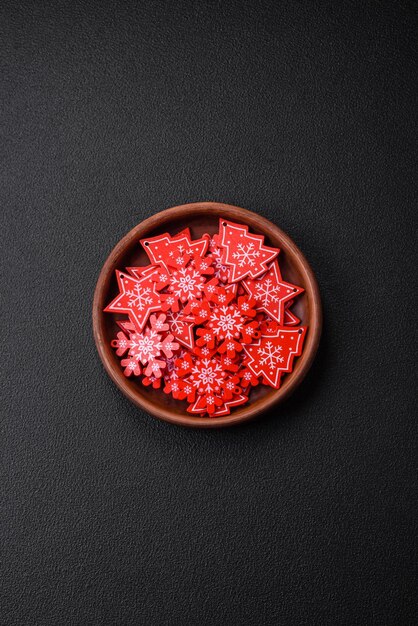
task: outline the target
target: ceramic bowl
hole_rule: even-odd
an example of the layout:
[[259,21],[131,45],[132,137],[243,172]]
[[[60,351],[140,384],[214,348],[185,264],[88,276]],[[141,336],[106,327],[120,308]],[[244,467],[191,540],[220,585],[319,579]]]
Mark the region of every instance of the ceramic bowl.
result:
[[[204,428],[228,426],[258,417],[287,398],[300,384],[311,365],[318,347],[322,324],[321,302],[316,279],[306,259],[290,237],[271,222],[257,214],[235,206],[212,202],[202,202],[177,206],[158,213],[143,221],[129,232],[114,248],[105,262],[98,279],[93,302],[93,322],[94,336],[99,355],[109,376],[124,394],[136,405],[157,418],[179,425]],[[231,410],[231,415],[215,418],[194,416],[186,412],[187,403],[175,400],[160,389],[145,387],[138,379],[125,377],[118,358],[110,343],[120,329],[116,324],[117,316],[102,311],[118,294],[115,269],[123,270],[129,266],[147,265],[149,260],[138,241],[142,238],[168,232],[173,235],[189,226],[193,238],[197,238],[206,233],[217,233],[219,217],[247,225],[253,233],[265,235],[265,244],[280,248],[279,262],[284,280],[302,286],[305,291],[295,301],[292,310],[308,328],[302,355],[294,360],[294,370],[283,377],[281,387],[277,390],[261,384],[251,390],[248,403]]]

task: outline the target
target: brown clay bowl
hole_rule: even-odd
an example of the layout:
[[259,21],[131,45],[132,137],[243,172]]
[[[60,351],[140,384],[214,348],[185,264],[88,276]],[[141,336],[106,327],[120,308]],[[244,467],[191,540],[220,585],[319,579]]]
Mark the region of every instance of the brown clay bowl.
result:
[[[235,206],[212,202],[198,202],[174,207],[153,215],[131,230],[113,249],[102,268],[95,291],[93,306],[93,325],[95,342],[101,359],[110,377],[124,394],[137,406],[158,418],[179,425],[203,428],[228,426],[255,418],[287,398],[302,381],[311,365],[318,347],[322,325],[322,317],[320,297],[316,279],[306,259],[291,239],[274,224],[257,214]],[[292,309],[301,320],[301,324],[309,326],[302,355],[295,360],[293,372],[284,376],[282,384],[278,390],[262,385],[252,389],[248,403],[232,410],[230,415],[216,418],[192,416],[186,412],[187,403],[178,401],[158,390],[143,386],[139,379],[129,379],[124,376],[120,363],[110,344],[119,329],[116,323],[117,316],[102,311],[118,293],[115,270],[131,266],[147,265],[149,261],[138,240],[165,232],[175,234],[186,227],[190,228],[193,239],[205,233],[217,233],[219,216],[250,226],[251,231],[265,236],[266,244],[280,248],[279,261],[284,279],[303,287],[305,291],[297,299]]]

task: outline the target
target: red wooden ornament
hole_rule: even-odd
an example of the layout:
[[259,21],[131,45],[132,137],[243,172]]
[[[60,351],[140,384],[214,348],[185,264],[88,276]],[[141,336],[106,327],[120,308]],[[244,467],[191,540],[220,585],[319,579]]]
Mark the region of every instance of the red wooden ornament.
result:
[[265,312],[279,324],[283,324],[284,318],[285,303],[303,292],[303,289],[295,285],[283,281],[281,275],[278,263],[274,261],[263,276],[255,280],[244,280],[242,284],[250,296],[257,301],[257,309]]
[[268,335],[263,335],[256,343],[244,346],[244,350],[248,356],[247,367],[257,378],[261,376],[265,379],[270,386],[278,388],[280,384],[280,377],[282,373],[292,371],[293,357],[301,355],[306,330],[306,326],[292,329],[278,328],[274,334]]
[[230,222],[221,218],[219,224],[219,234],[216,238],[216,242],[224,249],[224,254],[221,260],[231,268],[231,273],[230,282],[236,282],[246,277],[255,278],[267,270],[267,266],[279,253],[278,249],[269,247],[264,245],[264,236],[252,234],[248,232],[248,227],[243,225]]
[[127,313],[132,322],[136,324],[139,330],[142,330],[146,323],[150,313],[161,310],[161,298],[155,287],[155,284],[148,275],[138,280],[130,276],[117,270],[116,273],[120,293],[104,311],[115,313]]

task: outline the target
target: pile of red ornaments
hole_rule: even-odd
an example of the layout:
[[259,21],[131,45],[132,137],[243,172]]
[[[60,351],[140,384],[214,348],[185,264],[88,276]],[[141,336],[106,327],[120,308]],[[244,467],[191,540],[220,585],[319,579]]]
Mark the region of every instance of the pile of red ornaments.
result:
[[292,371],[294,357],[301,354],[306,331],[290,308],[294,300],[304,289],[283,281],[277,259],[280,250],[264,245],[264,236],[250,233],[247,226],[220,219],[219,233],[192,240],[189,228],[172,237],[167,233],[140,241],[151,261],[148,266],[126,268],[126,272],[116,271],[119,294],[104,311],[127,315],[126,321],[119,317],[117,323],[121,329],[111,343],[121,361],[125,376],[139,377],[144,385],[151,386],[188,403],[187,411],[198,416],[208,415],[215,417],[229,414],[232,407],[246,403],[252,387],[262,384],[279,389],[282,375]]

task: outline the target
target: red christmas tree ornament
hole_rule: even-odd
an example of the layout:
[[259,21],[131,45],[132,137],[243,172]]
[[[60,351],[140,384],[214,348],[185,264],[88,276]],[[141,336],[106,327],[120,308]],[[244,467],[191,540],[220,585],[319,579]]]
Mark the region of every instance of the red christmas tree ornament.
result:
[[292,370],[294,356],[299,356],[302,352],[302,348],[306,331],[306,327],[302,327],[293,329],[277,328],[275,333],[270,335],[263,335],[256,343],[243,347],[248,357],[247,366],[256,378],[262,376],[269,385],[275,388],[279,388],[281,374]]
[[216,239],[217,244],[225,250],[222,258],[223,262],[231,268],[231,273],[230,282],[234,283],[246,277],[255,278],[267,270],[267,265],[278,255],[279,250],[264,245],[264,236],[252,234],[248,232],[248,227],[243,225],[220,219],[219,226],[219,234]]
[[189,228],[173,236],[167,233],[140,240],[151,262],[146,266],[134,266],[115,272],[120,293],[104,310],[118,315],[117,324],[120,329],[110,343],[120,360],[124,375],[139,379],[143,385],[172,396],[176,401],[189,403],[186,410],[193,415],[217,417],[230,414],[230,410],[247,402],[254,387],[261,384],[278,388],[283,375],[292,371],[294,358],[301,354],[306,331],[290,307],[303,289],[282,279],[277,256],[280,250],[264,245],[264,237],[250,232],[247,226],[220,219],[218,234],[193,240]]
[[167,233],[160,236],[139,240],[144,248],[152,264],[156,265],[161,264],[167,268],[172,267],[179,269],[185,267],[191,258],[195,255],[202,257],[208,248],[209,240],[207,236],[197,240],[192,241],[190,237],[190,233],[188,229],[173,238]]
[[224,405],[222,407],[216,408],[212,415],[214,417],[219,417],[223,415],[230,415],[230,408],[238,406],[244,404],[248,401],[248,396],[241,393],[239,395],[235,396],[230,400],[225,401]]

